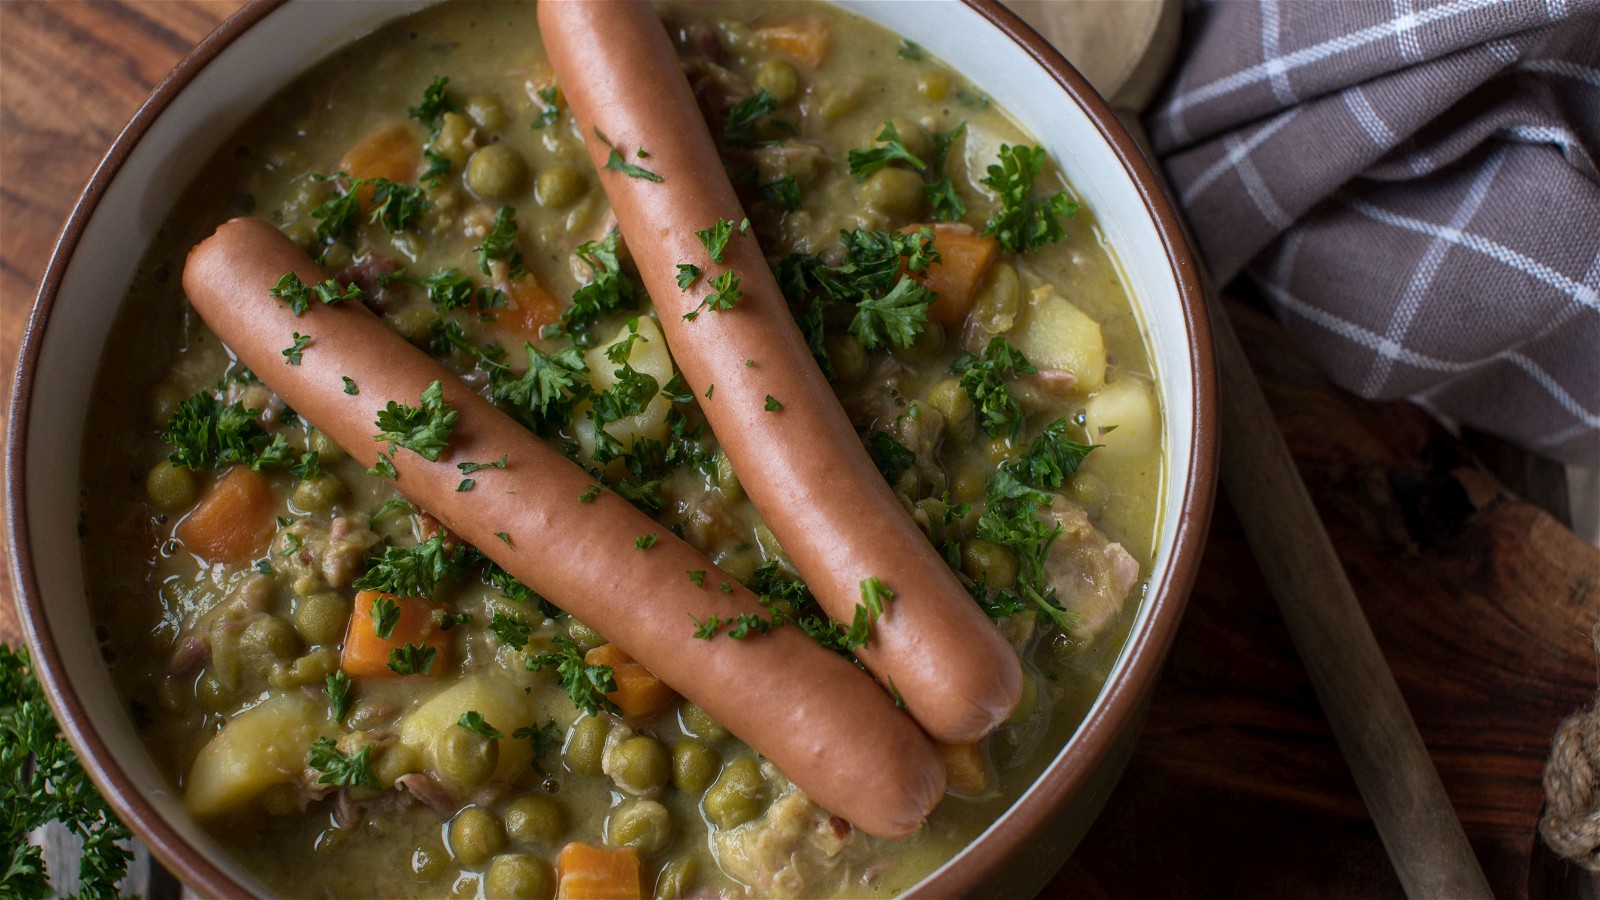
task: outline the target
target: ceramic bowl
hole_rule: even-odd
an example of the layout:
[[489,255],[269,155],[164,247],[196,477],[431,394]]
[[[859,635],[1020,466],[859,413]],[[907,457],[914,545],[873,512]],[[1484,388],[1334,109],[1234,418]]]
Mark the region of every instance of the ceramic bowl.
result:
[[[70,740],[117,812],[179,877],[208,896],[263,894],[262,886],[201,830],[146,753],[110,680],[91,624],[78,526],[82,442],[96,367],[131,275],[191,174],[272,95],[348,41],[427,3],[328,3],[303,0],[259,0],[240,11],[192,52],[152,94],[107,154],[73,212],[50,263],[21,350],[6,446],[6,526],[24,628],[38,671]],[[1166,475],[1159,540],[1147,598],[1092,710],[1040,779],[973,844],[922,882],[917,891],[930,896],[1032,892],[1049,878],[1103,805],[1130,751],[1147,698],[1174,635],[1199,561],[1214,490],[1216,376],[1199,276],[1173,206],[1138,148],[1086,81],[1037,34],[992,0],[937,4],[846,1],[841,5],[917,42],[989,92],[1055,158],[1096,215],[1143,320],[1159,387],[1165,436]]]

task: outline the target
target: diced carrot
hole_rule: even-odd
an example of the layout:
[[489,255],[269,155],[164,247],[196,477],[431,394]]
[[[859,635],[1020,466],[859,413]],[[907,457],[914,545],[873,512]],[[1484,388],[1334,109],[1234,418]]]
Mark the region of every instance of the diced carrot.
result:
[[935,746],[945,765],[947,776],[947,784],[950,789],[965,795],[979,795],[988,791],[990,786],[990,772],[979,744],[952,745],[936,742]]
[[[339,170],[355,178],[365,179],[382,178],[399,183],[409,183],[418,176],[421,163],[421,144],[408,124],[396,123],[371,132],[349,149],[339,163]],[[373,187],[364,186],[358,192],[360,206],[365,210],[372,200]]]
[[[427,670],[430,676],[444,669],[448,650],[448,636],[435,625],[432,614],[436,605],[417,597],[403,597],[375,590],[363,590],[356,596],[342,652],[341,667],[346,674],[356,677],[397,677],[398,673],[389,668],[390,652],[407,644],[431,647],[438,653]],[[387,598],[397,606],[400,614],[388,638],[379,637],[371,611],[378,598]]]
[[543,328],[559,319],[560,303],[556,297],[542,287],[532,275],[525,274],[509,282],[506,289],[506,305],[485,311],[494,320],[493,329],[518,348],[521,341],[537,341]]
[[613,851],[581,843],[569,843],[558,853],[556,900],[640,900],[642,894],[640,860],[635,851],[627,849]]
[[757,44],[765,49],[784,56],[810,70],[815,70],[825,62],[830,48],[831,34],[826,23],[822,19],[808,17],[762,25],[752,30],[752,37]]
[[[935,247],[942,259],[915,277],[939,296],[929,308],[929,315],[949,331],[958,330],[973,308],[979,287],[998,250],[998,240],[972,233],[969,229],[940,224],[933,226]],[[914,226],[904,230],[913,231],[925,226]]]
[[240,565],[250,562],[264,550],[274,533],[277,502],[267,478],[245,466],[235,466],[214,483],[194,509],[176,528],[176,537],[187,549],[212,563]]
[[622,710],[624,717],[641,718],[656,715],[671,705],[677,697],[676,693],[643,665],[635,661],[614,644],[604,644],[585,653],[585,662],[590,665],[611,666],[617,689],[606,696]]

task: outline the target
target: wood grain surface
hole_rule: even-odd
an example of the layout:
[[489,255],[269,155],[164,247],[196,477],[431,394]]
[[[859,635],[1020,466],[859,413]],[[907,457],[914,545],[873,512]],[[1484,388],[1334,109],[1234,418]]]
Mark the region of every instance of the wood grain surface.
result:
[[[1586,635],[1600,612],[1600,556],[1542,510],[1513,496],[1463,445],[1409,405],[1361,402],[1330,387],[1268,318],[1241,304],[1230,311],[1284,433],[1497,896],[1573,896],[1576,871],[1548,857],[1534,831],[1541,804],[1540,775],[1554,725],[1593,695],[1597,669]],[[1225,496],[1212,526],[1200,578],[1133,760],[1102,817],[1046,894],[1096,897],[1395,896],[1401,891]],[[233,0],[0,1],[0,362],[7,394],[19,336],[60,226],[102,153],[151,88],[190,47],[240,4]],[[9,599],[0,601],[0,640],[17,640]]]

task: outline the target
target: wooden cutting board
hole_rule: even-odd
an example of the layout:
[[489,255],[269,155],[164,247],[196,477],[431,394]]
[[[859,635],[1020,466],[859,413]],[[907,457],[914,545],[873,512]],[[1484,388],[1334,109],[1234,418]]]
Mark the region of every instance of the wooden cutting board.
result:
[[[1269,318],[1240,304],[1236,326],[1495,891],[1505,897],[1569,895],[1577,872],[1548,858],[1533,831],[1541,804],[1539,776],[1555,724],[1593,694],[1597,672],[1587,633],[1600,613],[1600,553],[1578,540],[1551,516],[1509,492],[1477,458],[1493,458],[1551,508],[1560,510],[1559,479],[1524,479],[1552,471],[1513,450],[1455,439],[1411,406],[1362,402],[1328,385]],[[1132,762],[1100,820],[1048,890],[1050,896],[1395,896],[1400,890],[1225,496],[1217,509],[1199,580]],[[0,4],[0,31],[7,49],[0,65],[0,363],[8,394],[17,341],[60,225],[101,154],[150,89],[184,53],[239,4],[233,0],[9,0]],[[0,640],[18,641],[10,599],[0,599]]]

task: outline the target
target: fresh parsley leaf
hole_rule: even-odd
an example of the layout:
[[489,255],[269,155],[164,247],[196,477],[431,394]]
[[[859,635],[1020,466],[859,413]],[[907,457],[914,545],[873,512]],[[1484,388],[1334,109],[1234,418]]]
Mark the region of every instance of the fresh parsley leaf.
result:
[[422,189],[417,186],[396,183],[382,178],[358,180],[359,184],[352,183],[351,193],[361,184],[372,185],[373,195],[369,210],[370,221],[382,224],[387,233],[394,234],[406,229],[426,210],[432,205],[426,198]]
[[604,491],[604,486],[598,483],[589,486],[584,492],[580,493],[579,498],[580,502],[585,503],[591,503]]
[[899,46],[898,55],[901,58],[914,61],[919,61],[925,58],[924,52],[920,45],[908,39],[902,39]]
[[862,604],[874,622],[883,615],[885,601],[892,599],[896,594],[885,585],[875,575],[860,582]]
[[441,313],[470,306],[476,296],[475,285],[471,278],[463,274],[454,268],[446,268],[423,280],[416,283],[427,291],[430,302]]
[[359,387],[356,382],[347,376],[341,376],[344,387],[343,389],[345,394],[354,396],[359,394]]
[[930,170],[935,176],[934,180],[924,186],[924,193],[930,204],[935,221],[952,222],[960,220],[966,211],[965,205],[957,193],[952,180],[946,168],[947,157],[953,143],[965,133],[966,125],[964,121],[948,132],[936,132],[931,135],[933,148]]
[[589,394],[588,370],[580,350],[570,345],[552,354],[546,354],[530,343],[525,343],[528,367],[521,376],[513,378],[508,370],[495,372],[491,377],[491,396],[497,402],[512,408],[525,425],[536,432],[547,426],[564,425],[570,418],[573,407]]
[[1007,434],[1014,439],[1020,435],[1023,424],[1023,411],[1011,393],[1006,380],[1020,374],[1034,374],[1037,370],[1002,336],[994,336],[979,357],[964,352],[952,363],[951,372],[960,375],[960,386],[965,389],[978,413],[979,423],[989,435]]
[[704,587],[706,572],[705,570],[688,570],[687,573],[690,581],[697,587]]
[[160,438],[174,449],[168,459],[175,464],[192,469],[223,468],[236,463],[248,465],[255,469],[288,467],[294,459],[283,435],[269,435],[254,418],[258,411],[244,409],[241,403],[223,404],[208,392],[200,392],[183,401],[171,417]]
[[383,640],[389,640],[400,618],[400,611],[398,605],[388,596],[380,596],[372,602],[369,613],[374,625],[374,630],[377,637]]
[[591,716],[603,711],[621,715],[621,710],[605,696],[617,690],[612,667],[587,664],[578,649],[565,636],[557,635],[554,640],[556,650],[527,657],[526,665],[529,670],[538,671],[550,666],[555,667],[575,707]]
[[734,270],[728,269],[711,279],[709,283],[714,292],[706,296],[696,308],[684,314],[683,319],[692,321],[698,317],[700,311],[704,309],[723,311],[732,309],[743,296],[740,278]]
[[518,739],[527,739],[531,741],[533,754],[536,758],[544,756],[556,750],[562,744],[562,733],[560,728],[552,718],[537,728],[530,726],[525,726],[513,732],[512,737]]
[[894,483],[900,473],[911,467],[916,461],[915,454],[886,432],[880,431],[873,431],[866,441],[868,451],[874,463],[890,484]]
[[801,192],[794,174],[787,174],[772,182],[760,184],[759,188],[763,198],[767,203],[777,208],[787,211],[793,211],[799,209],[801,205]]
[[438,582],[448,578],[458,578],[462,572],[457,557],[445,551],[442,531],[409,548],[387,547],[382,558],[370,560],[364,574],[351,584],[359,590],[376,590],[399,596],[413,596],[432,600]]
[[437,649],[431,646],[406,643],[401,647],[391,649],[387,667],[401,676],[418,675],[427,675],[437,656]]
[[522,650],[527,644],[532,631],[532,626],[520,616],[512,616],[497,611],[490,620],[488,628],[499,643],[515,650]]
[[260,574],[270,576],[274,574],[274,570],[271,564],[265,560],[258,560],[254,565],[255,570]]
[[458,415],[443,399],[441,381],[435,380],[421,392],[419,406],[413,407],[392,400],[377,415],[374,426],[380,429],[374,440],[390,442],[391,452],[396,446],[408,449],[435,463],[446,448]]
[[1079,206],[1069,200],[1065,191],[1060,191],[1036,203],[1031,197],[1033,182],[1047,160],[1042,148],[1002,144],[998,164],[988,166],[988,175],[980,182],[1000,195],[1001,206],[985,225],[982,234],[996,237],[1002,249],[1015,253],[1032,250],[1063,239],[1065,232],[1059,219],[1074,216]]
[[303,314],[309,307],[312,299],[317,299],[328,305],[346,301],[359,301],[363,295],[362,290],[352,282],[341,288],[335,279],[328,279],[314,286],[307,286],[293,271],[284,274],[269,292],[271,296],[282,299],[297,317]]
[[449,98],[446,93],[446,87],[450,78],[441,76],[436,78],[424,91],[422,101],[416,106],[409,109],[410,117],[431,126],[446,112],[455,112],[459,109]]
[[765,396],[764,410],[770,412],[783,410],[784,405],[769,394]]
[[927,310],[936,297],[932,291],[909,276],[901,276],[894,288],[880,297],[865,297],[857,303],[857,311],[848,328],[867,350],[877,350],[888,344],[903,348],[910,347],[927,325]]
[[369,518],[369,529],[375,528],[380,521],[392,512],[399,510],[414,511],[414,507],[406,500],[396,498],[385,501]]
[[464,474],[470,474],[485,469],[506,469],[508,454],[503,454],[499,460],[485,463],[469,462],[458,463],[457,468]]
[[580,339],[585,336],[588,328],[610,312],[636,304],[637,294],[633,281],[622,273],[619,255],[620,231],[613,229],[603,240],[581,244],[574,253],[590,271],[590,280],[573,293],[573,306],[562,314],[562,329]]
[[511,540],[508,532],[500,531],[495,533],[496,538],[498,539],[508,547],[511,547]]
[[465,478],[459,482],[456,488],[456,492],[467,492],[472,490],[476,484],[475,479],[469,478]]
[[326,677],[324,693],[329,702],[330,716],[335,723],[342,724],[349,710],[351,701],[350,694],[352,683],[348,675],[342,670],[338,670]]
[[450,159],[429,147],[423,153],[427,166],[418,179],[419,184],[423,184],[436,188],[450,172],[452,167]]
[[677,263],[678,274],[676,278],[676,282],[680,290],[687,291],[695,282],[700,277],[701,271],[698,266],[688,263]]
[[389,455],[380,451],[377,460],[374,465],[366,470],[368,474],[389,480],[397,480],[397,472]]
[[645,550],[655,545],[658,539],[658,535],[654,533],[637,536],[634,540],[635,549]]
[[725,250],[734,228],[734,222],[720,218],[710,227],[705,229],[697,230],[695,234],[710,255],[712,261],[719,264],[723,264]]
[[1100,445],[1078,443],[1065,436],[1068,425],[1066,419],[1058,419],[1046,427],[1029,445],[1015,465],[1018,476],[1045,489],[1056,490],[1075,474],[1085,457]]
[[284,533],[285,549],[278,554],[284,557],[292,556],[302,548],[303,542],[299,535],[292,532]]
[[499,208],[491,228],[476,250],[478,266],[484,275],[491,274],[490,262],[500,260],[506,261],[511,279],[520,276],[523,271],[523,256],[517,249],[517,225],[513,206],[506,205]]
[[[721,141],[730,146],[751,146],[761,143],[756,140],[755,133],[762,120],[777,109],[779,105],[775,97],[765,89],[760,89],[755,94],[736,104],[729,111],[721,132]],[[774,122],[780,127],[788,123]]]
[[292,345],[279,352],[286,358],[286,364],[296,366],[301,364],[303,351],[311,342],[311,336],[293,332],[292,337]]
[[551,125],[556,121],[560,113],[560,100],[559,89],[556,84],[552,83],[537,90],[536,95],[543,104],[531,125],[533,129],[542,129]]
[[883,129],[876,138],[881,146],[864,149],[850,150],[847,156],[850,174],[858,181],[862,181],[874,172],[897,161],[904,162],[920,173],[926,169],[925,163],[904,146],[892,120],[885,120]]
[[469,624],[472,620],[471,613],[461,612],[448,613],[441,610],[435,610],[432,617],[434,623],[441,632],[447,632],[460,625]]
[[594,134],[611,150],[604,169],[620,171],[630,177],[641,178],[648,181],[658,183],[664,180],[659,175],[635,164],[628,163],[623,155],[597,127]]
[[492,727],[477,710],[470,710],[463,713],[457,721],[457,725],[487,739],[496,740],[502,740],[506,737],[504,733]]
[[339,751],[332,739],[324,737],[316,740],[310,749],[309,766],[320,773],[316,783],[348,787],[363,787],[377,789],[379,784],[372,770],[370,758],[373,744],[364,745],[353,755],[347,757]]

